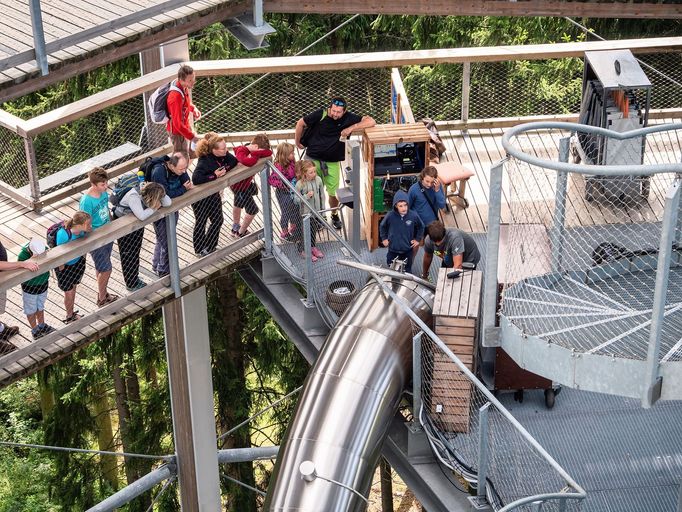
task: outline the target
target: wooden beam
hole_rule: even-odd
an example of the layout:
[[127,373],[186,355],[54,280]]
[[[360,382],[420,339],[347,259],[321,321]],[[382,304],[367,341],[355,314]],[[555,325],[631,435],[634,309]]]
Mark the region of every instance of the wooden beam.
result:
[[245,0],[238,0],[212,7],[186,17],[181,20],[175,20],[146,31],[134,34],[125,40],[113,42],[105,46],[101,46],[95,51],[81,58],[64,59],[50,66],[50,74],[41,77],[37,67],[30,72],[22,73],[12,82],[0,82],[0,102],[4,102],[30,93],[69,79],[76,75],[85,73],[181,36],[198,31],[218,21],[241,15],[247,12],[251,7],[251,3]]
[[341,2],[330,0],[264,0],[264,11],[274,13],[350,14],[423,15],[429,16],[442,15],[467,16],[520,16],[524,17],[539,16],[558,17],[563,16],[597,18],[677,19],[682,19],[682,5],[675,3],[664,4],[654,1],[646,1],[638,3],[614,1],[610,2],[546,0],[521,0],[517,1],[501,0],[417,0],[405,3],[380,0],[348,0]]
[[[432,65],[443,63],[481,62],[581,57],[585,51],[627,49],[637,52],[649,53],[679,51],[682,47],[682,37],[659,38],[530,45],[387,52],[340,54],[331,55],[240,59],[190,62],[199,76],[211,76],[274,73],[288,73],[310,71],[336,71],[344,69],[369,68],[381,68],[412,65]],[[32,136],[62,125],[136,96],[169,80],[177,74],[177,64],[133,80],[33,118],[25,124],[26,132]]]
[[0,110],[0,126],[7,129],[16,134],[22,137],[26,135],[24,129],[25,121],[22,119],[4,110]]

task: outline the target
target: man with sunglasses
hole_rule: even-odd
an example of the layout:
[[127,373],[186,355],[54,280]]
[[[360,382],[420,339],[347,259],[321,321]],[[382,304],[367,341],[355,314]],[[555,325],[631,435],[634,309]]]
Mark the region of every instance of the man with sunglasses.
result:
[[[330,208],[336,208],[339,204],[336,194],[340,178],[340,162],[345,158],[345,144],[339,138],[348,138],[355,131],[371,127],[376,124],[373,118],[366,116],[361,117],[347,110],[347,103],[343,97],[334,97],[327,108],[319,109],[299,119],[295,129],[295,144],[300,150],[307,146],[305,158],[314,162],[328,194]],[[332,214],[332,224],[337,229],[341,229],[342,225],[338,214],[335,210]]]

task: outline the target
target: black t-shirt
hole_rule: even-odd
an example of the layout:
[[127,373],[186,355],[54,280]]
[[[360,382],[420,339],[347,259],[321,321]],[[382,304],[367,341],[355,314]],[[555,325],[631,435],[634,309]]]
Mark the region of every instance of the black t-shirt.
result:
[[8,261],[8,256],[6,250],[0,241],[0,261]]
[[360,122],[362,118],[354,113],[347,111],[344,114],[339,120],[335,120],[327,115],[322,119],[324,109],[319,109],[303,117],[305,123],[311,131],[311,133],[306,153],[311,158],[329,162],[337,162],[343,160],[345,156],[345,144],[339,140],[342,130]]

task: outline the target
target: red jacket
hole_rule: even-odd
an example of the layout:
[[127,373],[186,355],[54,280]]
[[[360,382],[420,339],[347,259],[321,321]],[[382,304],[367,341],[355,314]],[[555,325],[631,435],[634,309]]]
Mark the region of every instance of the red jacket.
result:
[[[233,149],[238,162],[244,165],[250,167],[256,164],[260,158],[272,156],[272,151],[265,149],[259,149],[251,152],[247,146],[240,146]],[[252,175],[251,177],[236,183],[230,187],[232,191],[246,191],[254,178]]]
[[[167,105],[170,118],[166,128],[168,133],[173,134],[178,134],[189,140],[193,139],[195,135],[189,125],[189,118],[190,114],[194,113],[194,106],[191,101],[188,88],[182,88],[184,94],[171,89],[167,97]],[[172,85],[178,86],[177,79]]]

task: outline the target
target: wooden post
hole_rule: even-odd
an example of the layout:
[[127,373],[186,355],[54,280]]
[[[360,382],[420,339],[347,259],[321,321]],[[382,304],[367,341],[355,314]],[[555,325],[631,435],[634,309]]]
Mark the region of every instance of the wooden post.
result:
[[[40,199],[39,172],[33,139],[29,136],[24,136],[24,142],[27,165],[28,177],[31,193],[31,200],[35,203],[39,203]],[[38,211],[40,208],[34,206],[34,210]]]
[[205,286],[186,295],[163,306],[163,311],[173,424],[173,431],[177,461],[182,512],[220,511],[220,494],[211,366]]

